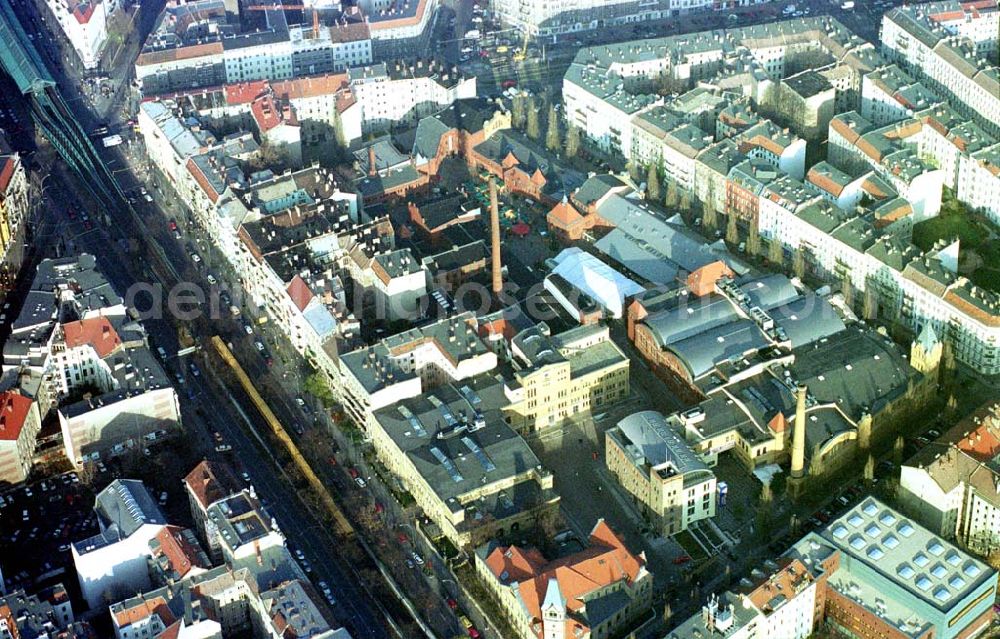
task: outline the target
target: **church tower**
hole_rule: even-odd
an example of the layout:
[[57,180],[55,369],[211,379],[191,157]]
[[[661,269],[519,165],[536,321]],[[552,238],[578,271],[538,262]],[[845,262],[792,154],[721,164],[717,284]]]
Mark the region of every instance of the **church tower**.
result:
[[942,359],[943,349],[943,343],[938,337],[930,322],[924,325],[917,338],[911,346],[910,363],[913,368],[926,375],[931,374],[938,369]]
[[545,598],[541,607],[543,627],[543,639],[565,639],[566,619],[566,603],[561,593],[558,580],[550,577],[546,591]]

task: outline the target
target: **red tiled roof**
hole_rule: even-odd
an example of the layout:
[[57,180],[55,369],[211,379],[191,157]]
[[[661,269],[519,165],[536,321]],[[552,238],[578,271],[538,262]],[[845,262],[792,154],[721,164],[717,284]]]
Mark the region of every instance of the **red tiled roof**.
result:
[[286,290],[293,303],[297,307],[300,312],[303,312],[314,297],[314,295],[307,284],[300,275],[296,275],[288,285]]
[[244,104],[248,104],[252,102],[267,91],[269,85],[266,80],[252,81],[225,85],[224,90],[226,103],[231,105]]
[[164,631],[157,635],[154,639],[177,639],[180,635],[181,625],[181,621],[176,621],[167,627]]
[[184,576],[194,567],[208,568],[201,565],[198,555],[199,549],[182,536],[185,529],[172,525],[167,525],[155,538],[159,544],[159,552],[166,557],[171,567],[180,577]]
[[[557,580],[561,594],[565,599],[568,612],[578,611],[585,605],[583,599],[588,594],[623,580],[632,582],[637,579],[645,563],[644,555],[636,556],[629,552],[622,541],[604,521],[600,520],[591,533],[589,547],[580,552],[546,564],[537,551],[498,547],[487,557],[487,564],[495,576],[499,577],[505,569],[508,573],[507,583],[517,581],[522,602],[532,621],[541,620],[541,606],[551,579]],[[580,625],[576,620],[568,621],[571,626]]]
[[266,133],[283,123],[293,125],[297,124],[297,120],[290,106],[286,103],[282,104],[269,94],[258,96],[251,104],[251,112],[261,132]]
[[1,157],[0,160],[3,164],[0,168],[0,193],[6,192],[13,176],[16,164],[15,157],[9,155]]
[[310,76],[280,81],[271,82],[271,88],[275,95],[284,99],[298,99],[333,94],[347,87],[347,73],[331,74],[319,76]]
[[560,228],[568,228],[582,221],[583,217],[575,207],[568,202],[560,202],[548,213],[547,217],[549,223]]
[[167,605],[166,599],[161,596],[157,596],[150,599],[145,599],[140,603],[136,605],[118,612],[114,615],[119,629],[133,624],[150,617],[155,614],[159,616],[164,626],[168,626],[174,623],[175,620]]
[[0,394],[0,440],[16,441],[20,435],[32,405],[32,400],[14,391],[6,391]]
[[204,460],[199,464],[185,477],[184,482],[201,506],[206,508],[217,501],[240,491],[242,487],[228,465],[218,462]]
[[99,357],[103,359],[113,353],[121,344],[121,339],[108,319],[102,316],[67,323],[62,326],[65,340],[67,347],[74,348],[84,345],[89,345],[93,347]]
[[203,44],[146,52],[139,55],[136,61],[136,66],[143,66],[159,64],[167,62],[223,54],[223,46],[221,42],[212,42]]

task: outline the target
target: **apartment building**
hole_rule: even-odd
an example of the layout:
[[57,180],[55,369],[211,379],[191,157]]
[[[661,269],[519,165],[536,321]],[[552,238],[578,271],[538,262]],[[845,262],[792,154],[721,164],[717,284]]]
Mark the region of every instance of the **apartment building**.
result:
[[1000,29],[1000,13],[995,0],[980,2],[936,2],[892,9],[883,15],[880,38],[883,53],[890,59],[954,101],[954,106],[992,135],[1000,136],[1000,73],[993,63],[997,50],[997,34]]
[[623,419],[605,433],[605,462],[608,469],[645,514],[654,520],[663,534],[669,536],[687,529],[694,522],[714,517],[716,510],[716,476],[685,441],[681,432],[674,430],[663,415],[655,411],[640,411]]
[[72,543],[70,549],[83,597],[92,609],[130,593],[139,592],[150,587],[148,564],[150,552],[149,544],[165,527],[167,521],[142,482],[128,479],[114,481],[96,496],[94,509],[100,529],[99,533],[87,539]]
[[599,519],[589,535],[581,551],[550,561],[536,549],[499,545],[494,542],[477,548],[475,552],[476,570],[519,639],[604,639],[625,633],[651,605],[653,576],[649,571],[644,553],[633,553],[603,519]]
[[[758,225],[762,239],[779,239],[787,256],[803,250],[809,268],[818,275],[842,283],[849,280],[858,297],[868,295],[877,314],[897,319],[917,334],[926,324],[931,324],[937,334],[950,343],[957,359],[987,374],[1000,371],[996,341],[1000,323],[997,317],[1000,307],[995,295],[976,286],[955,272],[940,247],[924,254],[909,242],[909,233],[900,233],[894,224],[913,217],[909,201],[890,199],[870,214],[866,211],[842,211],[830,202],[810,195],[820,193],[809,184],[796,184],[787,176],[781,179],[786,185],[782,192],[795,197],[772,197],[770,192],[762,193],[759,202]],[[839,116],[830,127],[836,126]]]
[[437,385],[412,398],[397,397],[393,403],[371,411],[368,433],[380,462],[397,477],[423,511],[457,547],[476,546],[506,533],[532,527],[535,522],[556,512],[559,499],[553,488],[553,476],[540,463],[525,441],[505,422],[503,410],[508,403],[503,383],[488,374]]
[[6,141],[0,133],[0,282],[6,287],[12,286],[23,260],[23,239],[30,212],[28,196],[28,185],[27,172],[18,154],[6,151]]
[[0,483],[16,484],[25,480],[29,476],[36,444],[36,439],[41,427],[41,419],[37,402],[15,389],[0,392]]
[[346,413],[360,426],[367,429],[375,411],[401,400],[415,397],[440,385],[465,380],[493,370],[497,365],[497,355],[486,346],[478,335],[478,322],[470,311],[453,317],[387,337],[374,345],[343,354],[339,360],[343,384],[343,396]]
[[833,631],[864,639],[891,637],[956,639],[986,636],[993,617],[992,609],[997,585],[996,571],[873,497],[868,497],[823,528],[807,534],[783,555],[787,559],[800,562],[826,588],[821,607],[817,596],[817,613]]
[[60,583],[29,595],[22,588],[0,596],[0,636],[13,638],[28,637],[39,639],[60,639],[65,637],[84,638],[96,636],[89,623],[75,620],[70,597],[65,587]]
[[[221,0],[199,0],[195,2],[172,3],[164,8],[135,62],[136,83],[145,96],[259,80],[285,80],[298,77],[342,72],[351,66],[371,63],[374,58],[370,23],[323,18],[319,24],[290,24],[284,11],[277,9],[264,10],[264,28],[242,33],[239,16],[227,11],[226,3]],[[247,15],[248,20],[259,17]]]
[[[567,121],[576,126],[604,151],[618,153],[630,160],[633,149],[641,153],[652,146],[643,139],[633,142],[634,128],[647,129],[649,123],[633,125],[632,121],[658,105],[673,106],[656,92],[665,81],[684,87],[700,82],[715,83],[721,91],[740,89],[759,102],[770,87],[783,79],[786,65],[801,55],[812,55],[817,51],[826,52],[834,62],[821,77],[810,74],[791,81],[789,92],[800,99],[811,116],[800,123],[802,127],[816,127],[830,115],[830,107],[851,102],[841,94],[860,91],[862,74],[871,71],[877,56],[837,21],[827,16],[789,20],[776,23],[587,47],[580,50],[564,76],[563,93]],[[738,79],[729,78],[723,68],[741,70]]]
[[212,566],[208,556],[201,547],[194,530],[167,524],[149,543],[149,569],[152,582],[159,586],[178,582],[186,578],[206,572]]
[[76,52],[85,69],[94,69],[99,65],[103,49],[108,37],[108,19],[118,8],[118,0],[46,0],[46,4],[55,20]]
[[220,462],[204,460],[192,469],[184,479],[183,483],[188,497],[190,511],[198,533],[210,555],[216,562],[221,560],[221,548],[217,530],[208,515],[208,508],[217,501],[238,493],[244,488],[228,465]]
[[852,174],[870,167],[913,207],[915,223],[938,215],[940,210],[943,188],[947,177],[943,169],[933,166],[917,150],[901,141],[919,133],[922,127],[918,121],[906,120],[876,129],[856,112],[852,111],[835,117],[829,124],[828,158],[833,165]]
[[905,510],[931,531],[986,556],[1000,547],[1000,474],[996,465],[1000,458],[1000,407],[990,401],[964,419],[901,466],[900,475],[900,500]]
[[271,575],[265,570],[258,572],[248,568],[234,569],[228,566],[219,566],[209,571],[188,578],[178,583],[142,593],[114,603],[110,609],[116,639],[144,639],[167,636],[180,638],[221,639],[225,637],[251,637],[263,639],[279,639],[290,636],[317,639],[349,639],[349,633],[343,628],[336,629],[317,601],[317,594],[304,576],[295,576],[287,573]]
[[[183,90],[259,80],[285,80],[307,76],[337,73],[376,61],[412,58],[412,51],[423,49],[430,32],[429,28],[437,7],[437,0],[422,0],[400,4],[363,2],[355,6],[311,6],[297,15],[291,6],[276,6],[262,10],[241,6],[238,10],[223,0],[199,0],[185,3],[170,3],[160,15],[135,63],[136,81],[144,95],[154,95]],[[289,22],[296,15],[304,16],[303,23]]]
[[420,59],[409,63],[402,62],[386,63],[348,68],[347,73],[348,82],[362,109],[362,127],[364,132],[381,131],[403,124],[414,124],[420,119],[435,113],[459,100],[476,98],[476,78],[462,73],[458,69],[440,61]]
[[878,127],[914,116],[915,112],[940,104],[942,100],[936,92],[915,80],[898,66],[893,64],[875,70],[865,75],[862,80],[862,92],[860,108],[861,115]]
[[824,575],[816,574],[799,560],[786,558],[776,562],[767,559],[762,568],[754,568],[750,577],[741,579],[737,587],[720,595],[712,594],[699,613],[694,614],[668,633],[663,639],[707,639],[715,637],[730,639],[807,639],[822,625],[826,585]]
[[509,353],[508,361],[514,371],[506,386],[506,393],[512,404],[505,409],[507,422],[518,432],[525,434],[560,425],[569,421],[585,419],[590,415],[603,411],[626,399],[629,394],[628,359],[611,339],[608,327],[593,324],[569,330],[554,336],[549,336],[547,326],[539,325],[524,329],[512,337],[504,350]]

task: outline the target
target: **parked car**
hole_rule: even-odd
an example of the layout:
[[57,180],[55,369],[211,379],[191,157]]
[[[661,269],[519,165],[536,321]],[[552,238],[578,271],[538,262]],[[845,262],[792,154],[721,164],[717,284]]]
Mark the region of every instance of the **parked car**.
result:
[[691,557],[687,554],[683,554],[673,559],[673,563],[676,565],[682,565],[687,563],[691,561]]

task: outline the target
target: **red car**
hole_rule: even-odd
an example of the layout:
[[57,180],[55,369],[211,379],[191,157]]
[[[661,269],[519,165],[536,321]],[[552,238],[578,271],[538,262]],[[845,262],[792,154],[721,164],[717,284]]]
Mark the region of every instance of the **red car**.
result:
[[682,565],[692,560],[690,556],[686,554],[674,558],[673,563],[676,565]]
[[404,533],[400,531],[397,535],[397,539],[399,542],[404,544],[409,542],[408,536]]
[[473,639],[479,639],[480,635],[480,634],[475,627],[470,627],[467,631],[470,638]]
[[384,508],[382,504],[378,502],[376,502],[374,507],[375,513],[380,514],[384,512]]
[[335,457],[334,456],[330,456],[328,459],[328,460],[330,464],[335,466],[337,465],[337,461]]
[[359,475],[358,471],[354,468],[349,468],[348,471],[352,479],[355,479],[359,477]]
[[501,86],[504,89],[512,88],[517,86],[517,81],[513,79],[508,79],[503,82]]
[[175,231],[179,228],[177,224],[174,220],[170,220],[168,223],[168,227],[170,231]]
[[458,609],[458,602],[454,599],[450,598],[446,600],[446,602],[449,608],[454,611]]

